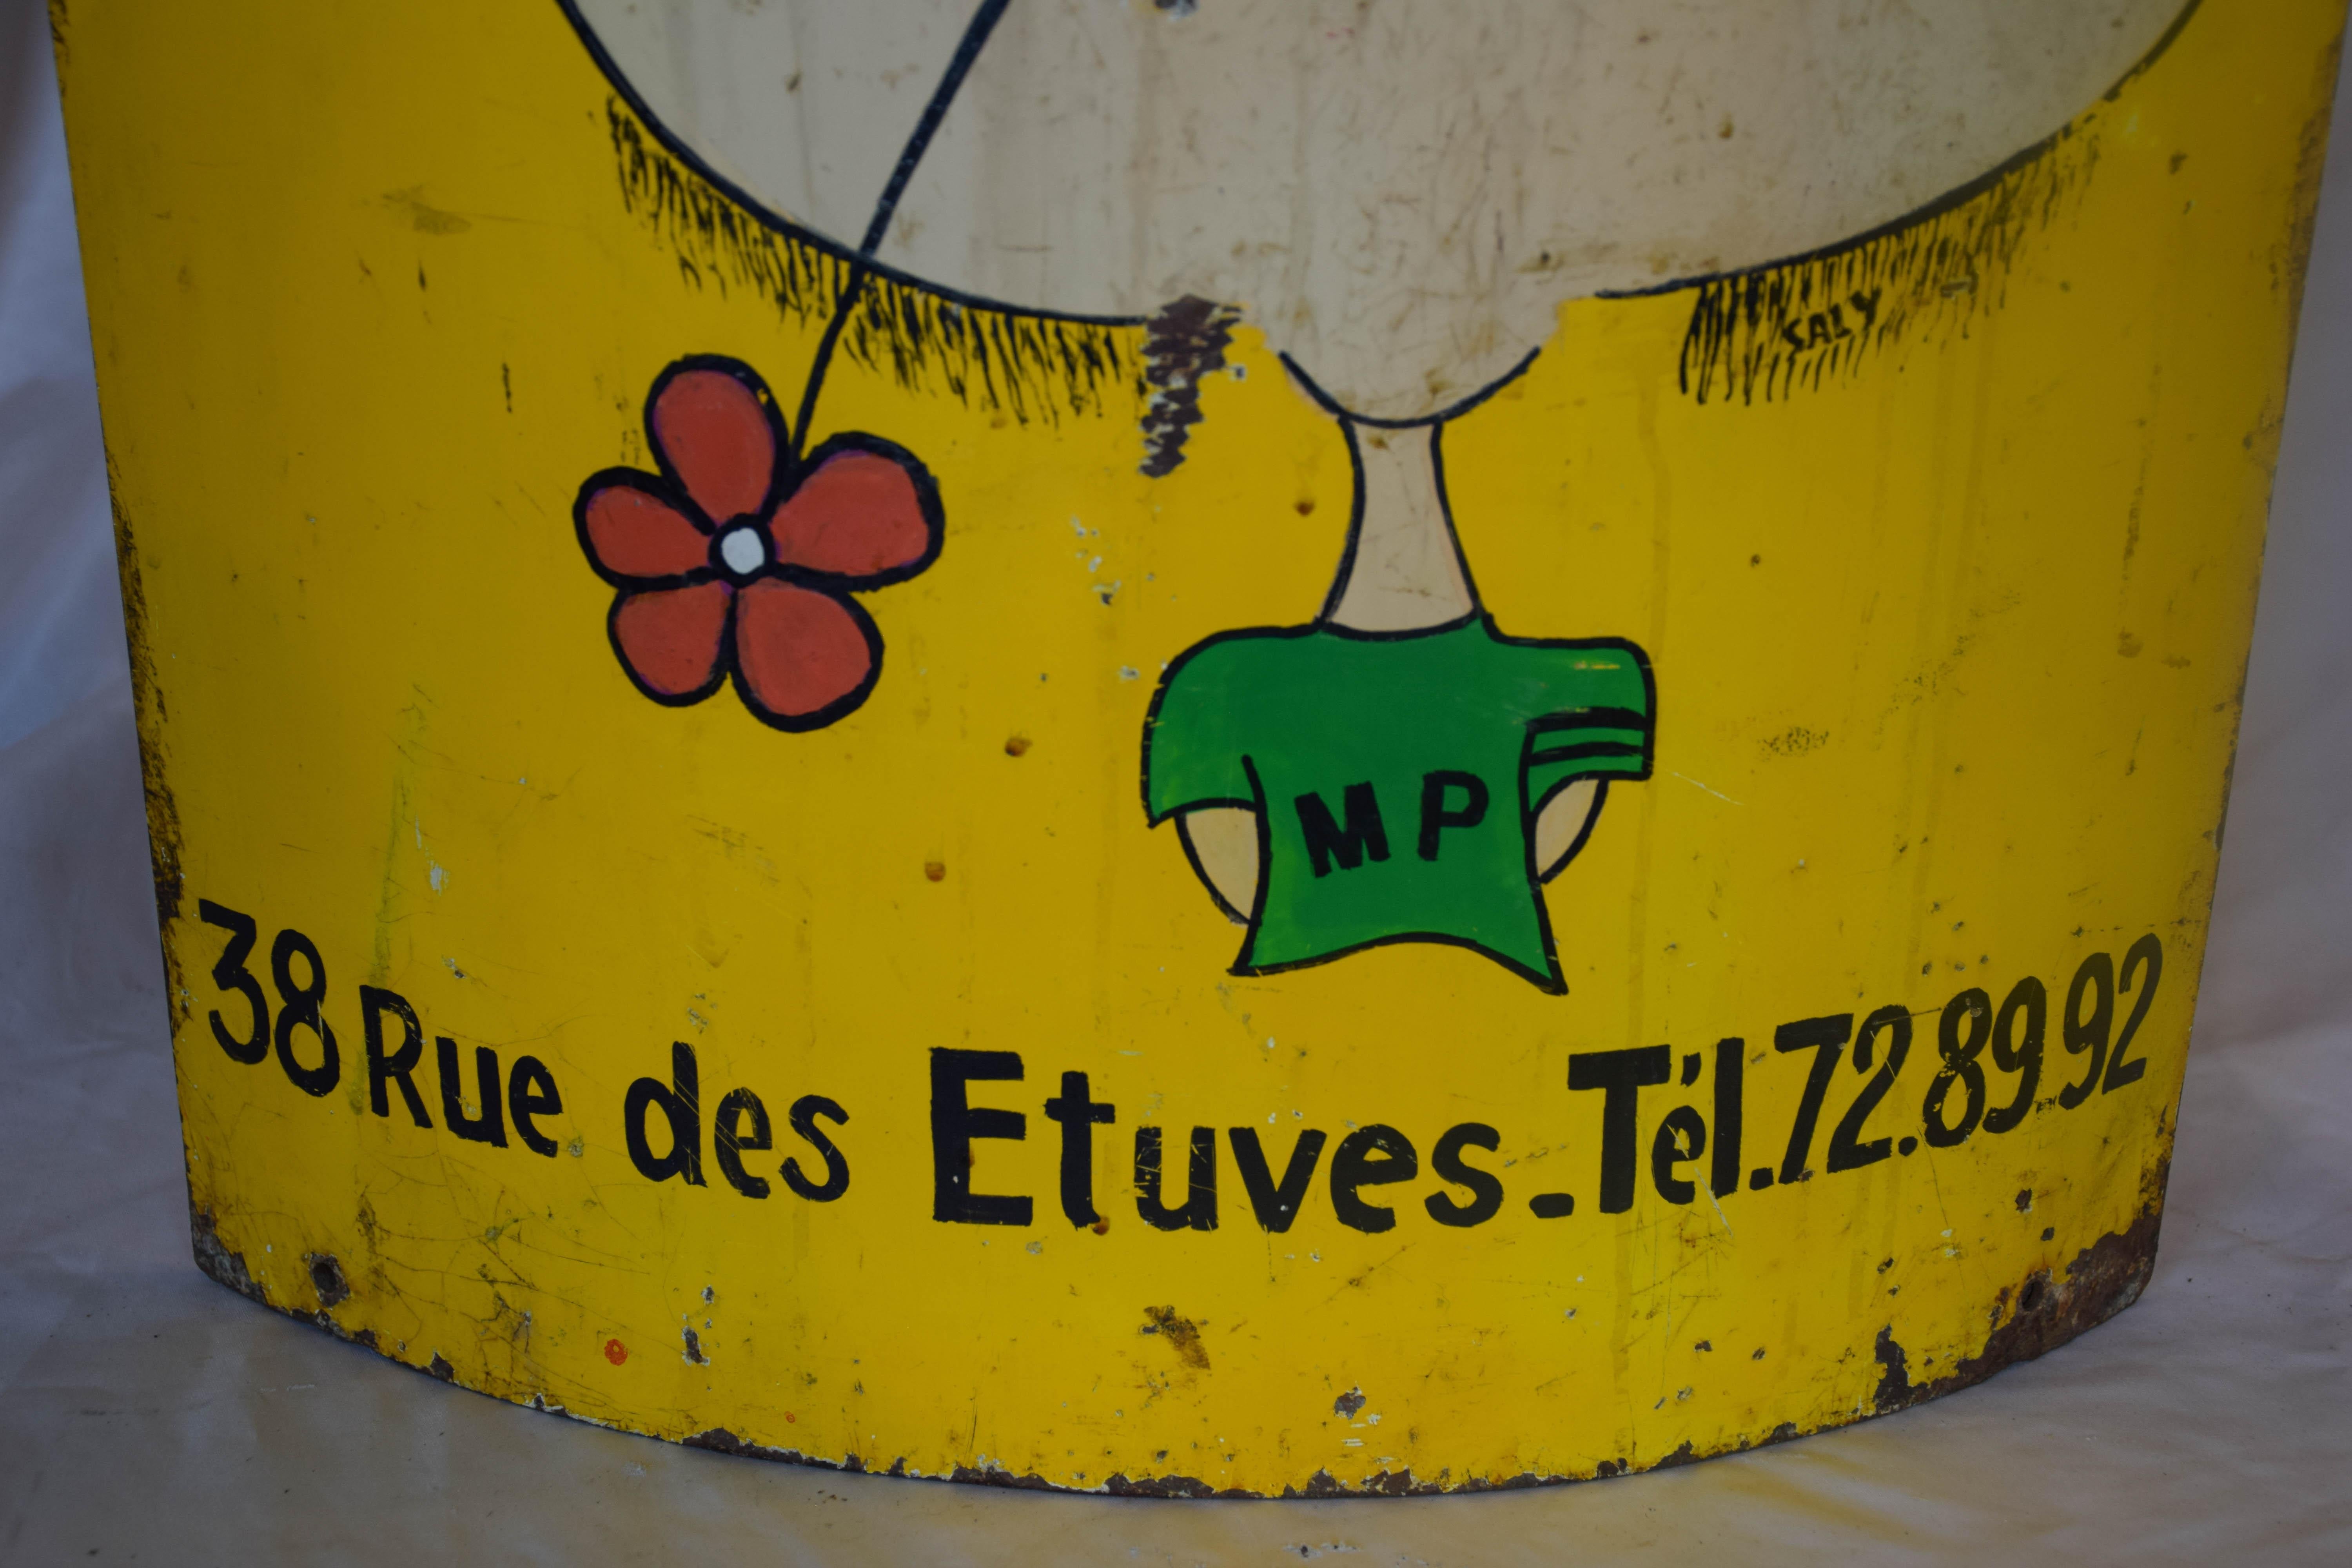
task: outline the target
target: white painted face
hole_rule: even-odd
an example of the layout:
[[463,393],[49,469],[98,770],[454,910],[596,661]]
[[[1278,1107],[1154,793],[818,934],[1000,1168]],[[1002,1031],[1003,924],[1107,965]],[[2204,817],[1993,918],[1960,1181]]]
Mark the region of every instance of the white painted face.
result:
[[[1236,306],[1349,409],[1391,419],[1426,416],[1490,382],[1549,336],[1564,299],[1754,265],[1840,241],[1917,207],[2053,133],[2153,47],[2183,0],[1013,0],[916,173],[877,257],[919,278],[1016,304],[1076,313],[1148,314],[1187,294]],[[978,0],[578,0],[589,24],[655,114],[712,166],[794,220],[854,247]]]

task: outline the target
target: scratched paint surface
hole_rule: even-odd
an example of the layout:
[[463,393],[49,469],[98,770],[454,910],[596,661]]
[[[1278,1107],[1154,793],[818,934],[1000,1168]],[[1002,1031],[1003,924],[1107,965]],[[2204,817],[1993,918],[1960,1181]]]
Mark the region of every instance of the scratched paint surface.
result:
[[[1138,795],[1147,714],[1171,662],[1221,632],[1308,622],[1346,541],[1353,480],[1347,446],[1246,326],[1234,329],[1173,470],[1144,477],[1144,331],[1106,330],[1099,390],[994,400],[875,353],[835,367],[818,431],[874,431],[920,457],[945,515],[937,561],[857,597],[885,649],[864,705],[804,733],[762,724],[728,690],[686,707],[646,701],[617,661],[572,510],[592,472],[655,467],[642,413],[655,377],[686,354],[725,354],[792,398],[824,327],[761,262],[791,254],[654,147],[554,5],[255,6],[233,27],[189,8],[77,0],[55,9],[146,745],[193,1205],[215,1274],[462,1385],[652,1434],[884,1468],[1181,1490],[1458,1487],[1616,1473],[1844,1423],[2039,1346],[2031,1315],[2100,1277],[2094,1321],[2144,1279],[2193,1007],[2339,7],[2326,0],[2208,0],[2173,46],[2043,154],[2027,216],[1947,258],[1709,339],[1699,289],[1570,303],[1533,369],[1446,431],[1444,477],[1480,598],[1504,633],[1637,644],[1656,687],[1647,778],[1617,782],[1581,853],[1540,891],[1564,995],[1460,943],[1392,942],[1278,973],[1232,973],[1242,938]],[[1181,1206],[1192,1129],[1209,1129],[1216,1226],[1160,1228],[1138,1208],[1136,1133],[1161,1138],[1157,1198]],[[1261,1222],[1232,1130],[1253,1129],[1276,1177],[1304,1131],[1328,1139],[1287,1230]],[[1022,1078],[971,1076],[967,1103],[1022,1114],[1022,1137],[941,1109],[939,1050],[1017,1055]],[[1114,1119],[1084,1125],[1094,1226],[1063,1204],[1066,1073]],[[1333,1187],[1343,1143],[1379,1124],[1416,1154],[1410,1179]],[[681,1043],[694,1060],[696,1182],[660,1168]],[[1381,787],[1393,861],[1449,842],[1423,798]],[[1479,1192],[1440,1168],[1444,1134],[1469,1123],[1496,1134],[1455,1153],[1501,1184],[1499,1209],[1463,1225]],[[368,1056],[404,1038],[392,993],[416,1016],[419,1120]],[[1692,1127],[1727,1137],[1722,1081],[1738,1062],[1742,1154],[1722,1180]],[[1629,1072],[1664,1044],[1665,1082],[1571,1089],[1574,1059]],[[975,1194],[1030,1200],[1025,1225],[934,1218]],[[1840,1127],[1906,1029],[1908,1057],[1833,1161]],[[1612,1213],[1604,1103],[1633,1106]],[[2021,1094],[2029,1052],[2028,977],[2044,994],[2039,1083]],[[1807,1147],[1790,1138],[1817,1062],[1829,1061]],[[1850,1014],[1830,1045],[1781,1026]]]

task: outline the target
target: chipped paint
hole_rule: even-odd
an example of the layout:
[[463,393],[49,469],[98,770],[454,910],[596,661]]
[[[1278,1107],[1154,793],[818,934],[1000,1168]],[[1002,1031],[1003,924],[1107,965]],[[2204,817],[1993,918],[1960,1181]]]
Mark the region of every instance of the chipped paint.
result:
[[[1990,182],[1829,252],[1638,296],[1564,300],[1539,354],[1433,437],[1333,414],[1275,353],[1276,323],[1194,298],[1130,319],[1053,318],[940,292],[747,206],[629,100],[555,4],[371,11],[367,49],[320,48],[358,22],[268,0],[234,37],[170,8],[67,16],[68,107],[106,417],[198,1267],[230,1290],[462,1389],[725,1454],[970,1484],[1161,1498],[1421,1496],[1609,1479],[1769,1446],[1958,1391],[2129,1306],[2149,1281],[2216,860],[2286,354],[2324,134],[2338,0],[2203,0],[2171,49]],[[708,437],[761,458],[722,517],[737,551],[666,562],[711,595],[805,593],[857,636],[833,650],[872,681],[840,712],[751,706],[705,646],[679,686],[616,642],[621,587],[579,509],[626,481],[693,507]],[[1454,904],[1248,962],[1276,910],[1276,833],[1297,828],[1310,891],[1441,869],[1482,824],[1525,837]],[[1244,745],[1162,701],[1203,649],[1257,628],[1354,648]],[[1442,626],[1344,619],[1362,584],[1456,610],[1514,673],[1377,684],[1343,666],[1433,645]],[[824,441],[861,433],[886,571],[821,534]],[[1504,772],[1394,759],[1488,710],[1511,712]],[[1532,735],[1555,766],[1602,755],[1537,867]],[[671,373],[724,375],[709,425],[662,423]],[[1638,703],[1549,697],[1554,660]],[[1881,292],[1851,340],[1812,296]],[[1517,967],[1496,960],[1502,915],[1534,923]],[[1330,775],[1267,785],[1311,742]],[[1191,791],[1154,826],[1154,765]],[[794,396],[837,327],[823,401]],[[1224,689],[1234,704],[1287,678],[1269,664]]]

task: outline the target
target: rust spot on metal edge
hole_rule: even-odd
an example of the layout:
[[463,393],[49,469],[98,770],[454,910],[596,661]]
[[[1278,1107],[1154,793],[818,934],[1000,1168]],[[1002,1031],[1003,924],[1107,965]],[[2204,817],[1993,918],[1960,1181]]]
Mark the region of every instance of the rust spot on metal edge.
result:
[[[2159,1160],[2143,1184],[2144,1207],[2133,1225],[2085,1247],[2055,1279],[2047,1269],[2034,1271],[2021,1289],[2002,1288],[1990,1311],[1994,1324],[1980,1352],[1959,1362],[1950,1374],[1919,1384],[1908,1380],[1906,1354],[1884,1329],[1876,1344],[1883,1374],[1870,1415],[1888,1414],[1979,1384],[2011,1363],[2038,1358],[2136,1302],[2152,1274],[2168,1159]],[[1785,1421],[1763,1436],[1699,1452],[1690,1441],[1656,1459],[1608,1458],[1588,1474],[1524,1472],[1507,1478],[1419,1479],[1410,1471],[1380,1471],[1352,1485],[1318,1469],[1301,1488],[1286,1485],[1279,1494],[1218,1487],[1194,1477],[1113,1475],[1098,1487],[1073,1487],[994,1466],[961,1465],[942,1476],[910,1471],[903,1458],[877,1471],[854,1452],[837,1459],[750,1442],[719,1426],[676,1438],[681,1445],[739,1457],[838,1471],[1035,1490],[1157,1499],[1260,1500],[1408,1497],[1514,1490],[1621,1477],[1769,1447],[1810,1434]],[[438,1352],[422,1367],[383,1351],[372,1330],[346,1331],[323,1310],[312,1312],[272,1302],[238,1255],[221,1243],[213,1215],[191,1204],[195,1261],[208,1277],[247,1298],[469,1392],[616,1430],[631,1429],[572,1413],[539,1394],[509,1397],[470,1387]],[[1851,1424],[1836,1421],[1815,1431]]]
[[1980,1383],[2007,1365],[2035,1359],[2110,1318],[2137,1300],[2152,1274],[2160,1218],[2160,1208],[2149,1205],[2126,1231],[2107,1235],[2080,1252],[2055,1280],[2047,1270],[2036,1270],[2015,1290],[2004,1286],[1992,1310],[1996,1324],[1978,1355],[1960,1360],[1949,1374],[1916,1384],[1909,1379],[1905,1349],[1893,1340],[1891,1329],[1881,1329],[1874,1352],[1883,1369],[1872,1413],[1887,1414]]
[[[867,1473],[867,1467],[861,1457],[852,1453],[838,1460],[807,1454],[796,1449],[776,1448],[742,1439],[725,1427],[713,1427],[678,1438],[680,1445],[742,1458],[798,1465],[848,1473]],[[902,1458],[882,1473],[903,1478],[908,1475]]]
[[219,1238],[214,1215],[197,1206],[191,1199],[191,1225],[194,1258],[199,1269],[217,1283],[262,1305],[272,1306],[264,1289],[252,1278],[241,1254],[230,1251]]
[[337,1258],[331,1254],[306,1254],[304,1260],[319,1300],[320,1311],[329,1311],[350,1297],[351,1292]]

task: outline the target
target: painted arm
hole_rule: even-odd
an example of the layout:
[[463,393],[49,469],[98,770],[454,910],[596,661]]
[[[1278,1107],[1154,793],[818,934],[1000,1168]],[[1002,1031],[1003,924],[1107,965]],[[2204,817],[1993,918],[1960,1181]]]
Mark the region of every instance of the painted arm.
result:
[[1226,916],[1235,923],[1246,925],[1255,903],[1260,868],[1257,814],[1254,810],[1234,806],[1204,806],[1181,813],[1175,820],[1192,867]]
[[1539,809],[1534,829],[1535,862],[1540,881],[1548,882],[1559,873],[1583,845],[1605,799],[1604,782],[1595,777],[1574,780],[1557,793]]

